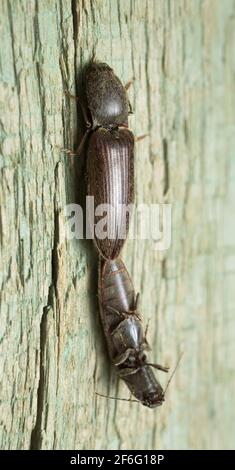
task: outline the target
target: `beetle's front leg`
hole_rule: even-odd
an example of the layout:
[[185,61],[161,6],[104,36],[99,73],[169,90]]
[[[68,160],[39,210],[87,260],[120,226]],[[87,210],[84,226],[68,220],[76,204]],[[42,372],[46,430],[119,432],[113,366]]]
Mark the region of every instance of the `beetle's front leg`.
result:
[[129,348],[124,351],[124,352],[119,354],[113,359],[114,361],[115,366],[117,366],[123,364],[129,357],[129,356],[135,352],[134,349],[130,348]]
[[142,140],[148,136],[150,135],[148,134],[145,134],[141,135],[137,137],[135,137],[135,142],[138,142]]
[[156,363],[152,363],[146,362],[146,364],[156,369],[163,371],[167,373],[169,371],[169,367],[166,367]]
[[[127,91],[133,83],[134,81],[134,76],[132,79],[128,81],[125,85],[125,90]],[[128,99],[128,103],[129,109],[128,114],[134,114],[132,106],[129,100]]]
[[71,94],[71,93],[66,90],[64,92],[67,97],[68,95],[68,98],[76,100],[79,104],[81,108],[83,116],[84,121],[87,128],[91,128],[92,126],[91,120],[89,119],[86,107],[83,102],[80,98],[76,96]]
[[91,128],[90,128],[88,129],[87,129],[80,142],[77,148],[74,153],[72,150],[68,149],[61,148],[60,150],[67,154],[71,156],[79,156],[81,152],[86,140],[88,136],[91,131]]
[[134,77],[128,81],[125,85],[126,92],[128,90],[133,83],[135,79]]

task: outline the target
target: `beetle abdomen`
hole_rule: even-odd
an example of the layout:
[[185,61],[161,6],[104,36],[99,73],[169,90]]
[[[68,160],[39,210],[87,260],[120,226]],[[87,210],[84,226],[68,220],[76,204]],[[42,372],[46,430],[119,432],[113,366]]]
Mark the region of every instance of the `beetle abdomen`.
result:
[[[135,305],[135,294],[132,282],[128,272],[124,264],[121,259],[117,259],[106,262],[102,262],[100,259],[99,280],[99,295],[100,303],[104,309],[109,306],[113,309],[115,309],[119,312],[127,313],[133,310]],[[118,323],[123,319],[120,316]]]
[[143,342],[143,328],[140,319],[137,317],[135,309],[135,294],[132,282],[128,272],[124,264],[121,259],[106,261],[100,259],[99,278],[99,291],[100,313],[103,326],[107,341],[110,356],[114,362],[116,357],[123,353],[130,348],[139,348]]
[[[119,254],[127,236],[129,227],[129,218],[128,205],[133,203],[134,185],[134,138],[132,132],[123,128],[111,131],[103,128],[98,128],[92,135],[89,142],[87,160],[88,186],[88,195],[94,197],[94,208],[96,212],[99,205],[106,205],[99,215],[95,214],[95,219],[93,223],[95,226],[95,241],[100,254],[107,259],[113,259],[117,258]],[[108,210],[106,225],[99,223],[106,215],[105,210]]]

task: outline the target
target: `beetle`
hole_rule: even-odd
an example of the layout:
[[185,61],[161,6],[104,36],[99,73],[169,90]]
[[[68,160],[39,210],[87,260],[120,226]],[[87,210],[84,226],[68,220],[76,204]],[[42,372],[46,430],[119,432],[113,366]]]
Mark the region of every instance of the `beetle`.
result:
[[[87,129],[76,153],[79,153],[85,141],[89,135],[87,150],[86,166],[87,186],[87,195],[94,197],[94,212],[103,203],[109,210],[107,215],[108,225],[108,233],[101,236],[95,230],[94,241],[100,255],[107,259],[114,259],[118,257],[123,246],[128,232],[131,207],[134,197],[134,135],[128,128],[128,115],[132,112],[125,87],[107,64],[99,62],[91,62],[84,73],[85,97],[85,103],[80,102]],[[95,213],[94,219],[89,221],[91,226],[97,227],[104,215]]]
[[107,343],[109,354],[120,378],[122,378],[136,399],[149,408],[153,408],[161,405],[164,401],[164,392],[160,384],[157,380],[153,372],[152,367],[168,373],[168,368],[157,364],[148,363],[146,353],[149,347],[143,328],[140,316],[138,312],[138,294],[136,297],[131,279],[126,267],[121,259],[109,260],[103,261],[100,256],[99,261],[99,290],[98,294],[99,300],[100,314]]

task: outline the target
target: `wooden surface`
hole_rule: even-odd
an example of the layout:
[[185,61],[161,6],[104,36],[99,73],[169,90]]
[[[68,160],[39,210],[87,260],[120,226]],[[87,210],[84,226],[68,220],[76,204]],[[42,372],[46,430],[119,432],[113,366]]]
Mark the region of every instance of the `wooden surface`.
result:
[[[234,203],[235,199],[234,52],[235,5],[233,0],[109,0],[59,1],[2,0],[0,7],[1,36],[0,71],[1,267],[0,369],[1,373],[0,449],[69,449],[154,449],[214,449],[235,447],[235,287],[235,268]],[[135,111],[129,122],[136,136],[147,133],[148,137],[136,144],[136,203],[172,203],[172,247],[164,252],[154,252],[150,242],[142,240],[128,241],[122,255],[133,277],[136,290],[141,292],[141,310],[145,323],[149,320],[149,342],[153,346],[151,359],[174,367],[181,350],[184,356],[168,391],[165,406],[152,410],[135,404],[103,399],[95,395],[95,391],[121,397],[130,397],[125,385],[118,381],[109,363],[99,320],[97,304],[97,260],[91,242],[63,239],[65,220],[64,205],[84,199],[83,159],[65,156],[59,148],[74,148],[82,134],[80,113],[77,120],[76,103],[64,96],[64,89],[75,93],[75,78],[94,50],[97,58],[110,64],[124,83],[136,77],[128,95]],[[162,373],[157,374],[163,386],[168,378]]]

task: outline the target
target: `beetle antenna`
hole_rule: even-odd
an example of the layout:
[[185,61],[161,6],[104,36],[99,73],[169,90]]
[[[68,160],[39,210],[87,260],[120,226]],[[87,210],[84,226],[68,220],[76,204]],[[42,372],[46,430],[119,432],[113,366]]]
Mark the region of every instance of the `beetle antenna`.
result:
[[139,401],[137,400],[130,399],[120,398],[109,396],[95,392],[95,394],[101,397],[110,399],[115,400],[125,401],[139,403]]
[[184,353],[185,352],[182,352],[179,357],[175,367],[167,383],[166,387],[164,391],[164,396],[166,392],[173,377],[174,376],[177,369]]

